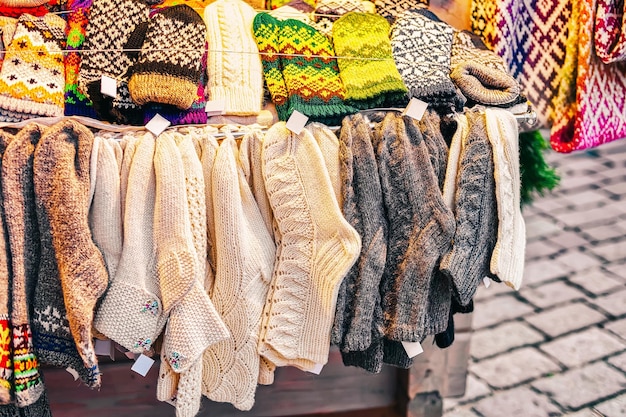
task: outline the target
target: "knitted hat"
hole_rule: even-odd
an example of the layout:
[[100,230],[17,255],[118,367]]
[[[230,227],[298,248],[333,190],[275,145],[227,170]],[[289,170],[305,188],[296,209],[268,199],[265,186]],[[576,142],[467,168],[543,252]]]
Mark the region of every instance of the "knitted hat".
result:
[[451,78],[469,100],[483,105],[501,105],[514,103],[521,91],[520,85],[508,72],[502,59],[492,51],[476,48],[470,36],[466,33],[457,31],[454,35],[451,53]]
[[346,89],[346,102],[361,109],[398,105],[405,106],[408,101],[407,90],[393,60],[389,38],[390,25],[383,17],[374,14],[362,13],[347,13],[333,24],[333,41],[336,53],[341,58],[337,58],[341,78]]
[[[321,32],[334,39],[333,23],[342,16],[350,12],[376,13],[374,4],[370,1],[358,0],[321,0],[316,3],[315,16],[315,22],[314,26]],[[386,37],[388,37],[388,33],[387,31]]]
[[[149,14],[149,8],[147,4],[138,0],[117,0],[113,2],[106,0],[93,0],[83,47],[84,51],[80,65],[78,83],[80,90],[92,100],[94,107],[100,118],[113,122],[142,124],[143,120],[139,108],[131,99],[127,84],[130,77],[128,70],[139,54],[127,53],[123,49],[139,50],[143,42]],[[117,79],[117,98],[112,98],[101,94],[101,79],[102,75]]]
[[132,75],[129,81],[129,90],[133,101],[140,105],[150,102],[154,102],[172,105],[184,110],[189,109],[197,97],[197,92],[201,74],[201,60],[205,42],[204,38],[206,29],[203,21],[199,14],[185,4],[168,8],[154,15],[150,20],[140,55],[137,62],[130,69]]
[[[8,239],[8,235],[5,223],[5,215],[3,207],[3,197],[0,191],[0,405],[9,404],[13,399],[13,377],[11,337],[10,316],[10,302],[11,283],[12,279],[10,265],[11,261],[10,256],[10,247]],[[0,173],[2,163],[1,159],[8,145],[13,139],[12,135],[4,131],[0,131]]]
[[294,19],[280,21],[266,13],[259,13],[254,20],[254,32],[262,57],[265,77],[280,120],[287,120],[294,110],[304,114],[314,121],[319,121],[326,124],[337,124],[343,116],[356,112],[356,109],[344,103],[345,89],[341,81],[334,51],[329,39],[312,27]]
[[489,266],[496,239],[498,220],[498,214],[496,204],[493,160],[493,156],[486,132],[484,115],[474,112],[467,112],[469,127],[469,133],[462,144],[458,172],[456,179],[456,192],[453,209],[456,220],[456,230],[452,247],[448,253],[441,259],[440,270],[452,280],[454,294],[461,306],[465,306],[470,302],[483,278],[489,274]]
[[420,9],[404,11],[392,25],[390,35],[393,55],[398,69],[411,97],[415,97],[428,103],[433,107],[442,107],[455,104],[456,92],[455,86],[450,77],[450,62],[452,42],[454,30],[447,24],[425,15],[427,11]]
[[66,33],[67,37],[67,52],[65,56],[65,104],[64,113],[66,116],[73,115],[77,115],[95,118],[97,117],[92,103],[78,87],[78,80],[80,64],[82,57],[82,53],[74,50],[81,50],[85,39],[88,22],[90,8],[94,0],[68,0],[67,8],[68,9]]
[[333,192],[329,177],[325,170],[323,157],[311,133],[305,129],[298,136],[287,129],[284,123],[277,123],[266,134],[263,144],[263,174],[269,198],[281,236],[272,281],[272,288],[266,304],[259,353],[278,366],[292,365],[307,370],[327,362],[330,342],[330,336],[339,287],[344,277],[357,259],[361,249],[361,238],[351,225],[344,219]]
[[266,5],[265,9],[273,10],[277,9],[286,5],[290,5],[299,4],[299,6],[295,6],[293,7],[303,8],[309,6],[311,10],[315,8],[316,0],[266,0]]
[[252,23],[256,13],[252,7],[241,0],[218,0],[206,7],[204,14],[204,20],[206,25],[208,46],[210,51],[207,68],[208,80],[208,100],[225,100],[224,114],[239,115],[247,115],[258,114],[261,110],[263,95],[263,77],[261,61],[252,31]]
[[90,166],[93,135],[87,128],[71,120],[66,120],[51,127],[43,135],[36,148],[34,158],[34,181],[38,215],[47,221],[48,231],[40,228],[41,234],[48,233],[57,264],[70,329],[80,356],[86,369],[96,374],[98,380],[93,382],[91,386],[99,386],[98,363],[93,346],[91,329],[95,304],[108,286],[108,275],[102,254],[93,242],[88,220],[88,212],[90,204]]
[[33,122],[24,127],[7,146],[2,159],[2,181],[3,205],[8,234],[12,276],[10,316],[12,339],[15,399],[18,406],[22,407],[35,403],[45,390],[39,371],[39,361],[34,349],[30,321],[30,312],[32,308],[33,294],[37,284],[37,275],[40,258],[40,236],[38,231],[33,180],[33,155],[35,147],[46,128]]
[[0,73],[0,121],[19,121],[38,116],[63,116],[63,100],[64,77],[63,54],[65,39],[65,20],[56,15],[49,14],[41,18],[30,15],[24,14],[19,19],[11,44],[7,46],[3,64]]
[[439,258],[448,251],[454,232],[454,218],[452,212],[444,204],[436,175],[431,164],[428,150],[416,121],[390,112],[375,130],[374,141],[386,212],[394,214],[389,216],[389,240],[386,264],[381,283],[382,303],[385,319],[385,335],[389,340],[419,342],[427,335],[442,332],[447,324],[451,298],[448,281],[435,278],[435,270]]
[[19,7],[26,8],[35,7],[43,5],[48,2],[45,0],[2,0],[0,4],[7,7]]
[[44,16],[49,13],[49,9],[45,5],[41,5],[33,7],[26,7],[16,6],[14,7],[0,4],[0,15],[7,17],[18,18],[24,14],[29,14],[32,16],[40,17]]
[[376,322],[375,317],[382,318],[381,301],[379,287],[386,261],[388,229],[387,219],[384,212],[383,197],[371,136],[371,130],[368,120],[359,114],[344,118],[341,131],[339,153],[341,166],[342,198],[343,202],[342,211],[346,219],[355,229],[361,237],[363,249],[357,261],[347,274],[340,287],[333,329],[333,343],[339,346],[342,352],[355,351],[364,351],[382,337],[382,321]]
[[236,140],[228,134],[216,154],[212,176],[217,255],[217,269],[212,299],[230,332],[231,338],[210,347],[204,353],[205,371],[203,378],[203,392],[210,400],[232,403],[237,409],[248,410],[252,408],[259,376],[260,358],[257,350],[263,310],[270,284],[275,256],[275,247],[272,237],[266,227],[253,195],[238,164],[238,154]]
[[[155,241],[154,235],[155,219],[155,203],[156,183],[153,159],[155,148],[155,137],[151,134],[146,132],[137,143],[130,165],[126,188],[122,181],[121,190],[126,189],[127,198],[123,202],[123,226],[124,236],[122,252],[116,275],[112,279],[109,287],[96,314],[94,323],[97,330],[130,351],[138,353],[149,350],[165,325],[166,317],[163,312],[160,288],[157,273]],[[127,143],[125,153],[130,150]],[[122,170],[121,178],[125,177]]]
[[498,224],[497,239],[491,259],[490,268],[492,274],[500,280],[516,290],[520,288],[522,282],[524,266],[524,256],[526,240],[526,232],[524,219],[521,213],[520,198],[520,181],[518,124],[514,116],[506,110],[494,109],[487,109],[485,113],[487,136],[492,147],[494,160],[495,189],[498,215]]
[[427,7],[431,1],[427,0],[405,0],[401,1],[389,0],[373,0],[376,8],[376,12],[385,18],[392,24],[404,11],[421,7]]
[[17,26],[17,19],[10,17],[0,16],[0,69],[4,56],[4,52],[7,46],[11,44],[15,30]]
[[298,3],[306,7],[294,7],[292,4],[296,3],[293,1],[289,3],[268,12],[272,16],[280,20],[294,19],[299,20],[314,27],[315,23],[312,17],[313,13],[313,8],[304,2]]

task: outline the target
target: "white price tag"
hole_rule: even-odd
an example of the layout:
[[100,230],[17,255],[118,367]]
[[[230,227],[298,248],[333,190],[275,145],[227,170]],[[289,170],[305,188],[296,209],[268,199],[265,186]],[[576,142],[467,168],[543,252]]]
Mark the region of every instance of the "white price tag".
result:
[[101,78],[101,93],[104,95],[109,96],[115,98],[117,95],[117,82],[118,81],[113,78],[103,75]]
[[147,356],[142,354],[141,354],[135,362],[131,368],[131,370],[139,374],[144,377],[146,376],[155,361]]
[[427,103],[420,100],[416,98],[412,98],[402,114],[417,120],[421,120],[428,105]]
[[207,101],[205,104],[205,111],[207,114],[207,116],[211,116],[220,115],[224,114],[226,104],[224,99],[217,99],[219,100],[215,100]]
[[168,400],[165,400],[166,403],[172,405],[170,406],[176,407],[176,397],[173,398]]
[[484,277],[483,279],[483,283],[485,287],[485,288],[489,288],[490,284],[491,286],[491,281],[488,277]]
[[65,370],[73,376],[74,380],[74,381],[78,380],[79,376],[78,372],[74,369],[70,367],[67,367]]
[[94,348],[96,355],[101,356],[109,356],[114,361],[114,346],[111,340],[104,340],[96,339]]
[[308,121],[308,117],[305,115],[295,110],[294,110],[289,118],[286,123],[286,128],[296,134],[300,134],[304,127]]
[[324,366],[325,365],[321,364],[317,363],[312,369],[307,372],[312,373],[318,375],[320,374]]
[[159,114],[156,114],[145,126],[147,130],[148,130],[152,133],[157,137],[168,127],[170,126],[171,122],[166,119]]
[[423,353],[423,349],[420,343],[418,342],[407,342],[403,341],[401,342],[409,358],[412,358],[422,353]]

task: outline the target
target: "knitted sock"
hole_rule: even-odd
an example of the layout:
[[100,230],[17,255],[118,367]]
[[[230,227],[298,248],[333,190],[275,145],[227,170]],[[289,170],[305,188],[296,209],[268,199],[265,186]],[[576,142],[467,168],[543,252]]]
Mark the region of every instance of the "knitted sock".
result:
[[469,125],[469,132],[461,146],[462,150],[460,156],[453,210],[456,220],[456,230],[452,247],[448,253],[441,259],[440,270],[450,278],[453,284],[453,292],[460,305],[465,306],[470,302],[483,278],[489,274],[489,265],[496,241],[498,222],[498,213],[496,203],[493,159],[493,154],[486,133],[484,115],[476,112],[466,112]]
[[380,107],[390,107],[396,105],[405,106],[408,101],[407,90],[394,62],[389,37],[390,25],[383,17],[368,13],[359,13],[353,12],[342,17],[333,24],[333,41],[339,67],[341,79],[346,89],[346,102],[360,109]]
[[94,0],[68,0],[67,7],[69,11],[66,30],[67,38],[67,47],[68,51],[65,56],[65,104],[64,113],[66,116],[77,115],[96,118],[97,116],[92,103],[78,87],[78,80],[80,64],[82,57],[82,53],[75,51],[82,49],[85,38],[89,15],[89,10]]
[[436,176],[439,189],[443,190],[447,166],[448,152],[448,147],[442,135],[440,127],[440,117],[435,111],[427,110],[418,124],[429,153],[431,165]]
[[200,143],[201,149],[201,161],[205,187],[207,226],[207,250],[209,263],[213,273],[210,282],[205,281],[204,287],[208,292],[210,296],[212,296],[216,266],[217,250],[215,236],[215,222],[214,207],[212,193],[212,181],[211,181],[215,157],[220,146],[214,136],[206,134],[202,138]]
[[421,5],[429,6],[429,0],[403,0],[399,2],[395,0],[374,0],[374,4],[376,8],[376,12],[387,19],[392,24],[404,11],[417,8],[418,7],[425,7]]
[[497,238],[491,259],[490,268],[491,272],[500,280],[516,290],[520,288],[523,276],[525,244],[526,243],[524,218],[521,213],[520,198],[520,181],[518,133],[518,125],[513,115],[505,110],[489,109],[485,112],[487,136],[493,149],[494,165],[495,189],[498,218],[498,225]]
[[339,141],[336,135],[326,126],[320,123],[311,123],[306,127],[315,139],[323,157],[326,170],[328,172],[332,187],[338,203],[341,208],[342,206],[342,196],[340,172],[339,149]]
[[249,410],[254,403],[254,397],[259,376],[260,358],[257,352],[263,307],[269,287],[275,254],[275,247],[271,236],[264,226],[263,219],[237,161],[237,146],[233,136],[227,136],[217,152],[212,178],[218,266],[212,299],[230,331],[231,338],[208,348],[204,354],[204,361],[216,366],[207,368],[203,376],[206,397],[215,401],[229,402],[241,410]]
[[23,407],[35,403],[45,390],[39,372],[38,358],[34,349],[30,324],[30,314],[40,258],[40,237],[38,232],[33,181],[33,152],[45,128],[43,126],[32,123],[21,129],[5,150],[2,160],[2,180],[3,204],[9,241],[12,276],[10,318],[12,339],[15,400],[18,406]]
[[[12,358],[10,316],[11,303],[10,296],[11,288],[10,251],[9,238],[6,225],[2,192],[0,192],[0,407],[13,402],[13,375]],[[1,173],[2,156],[10,142],[13,140],[13,135],[0,130],[0,171]]]
[[330,336],[338,292],[341,282],[358,257],[361,247],[360,237],[353,227],[344,219],[333,193],[329,177],[325,172],[323,158],[314,138],[306,129],[299,135],[292,134],[283,123],[278,123],[267,132],[263,145],[263,174],[270,201],[281,237],[272,280],[273,290],[269,296],[266,306],[259,352],[278,366],[293,365],[305,370],[327,362],[330,343]]
[[38,116],[63,116],[63,102],[64,72],[62,51],[65,43],[65,21],[58,16],[50,14],[40,18],[25,14],[19,18],[12,42],[7,48],[0,74],[0,107],[1,111],[0,120],[5,121],[19,121]]
[[450,143],[444,183],[442,190],[444,202],[451,209],[453,208],[455,199],[460,156],[462,148],[462,144],[466,142],[469,129],[467,118],[465,114],[458,114],[455,118],[457,126],[456,130],[452,138]]
[[341,166],[341,174],[343,201],[342,211],[346,219],[361,236],[362,250],[358,260],[348,273],[340,287],[333,329],[333,343],[339,346],[342,351],[363,351],[373,344],[372,335],[374,327],[382,324],[374,322],[376,316],[382,316],[381,303],[379,287],[385,264],[387,248],[388,226],[384,211],[382,191],[371,136],[371,131],[368,120],[359,114],[344,119],[341,130],[339,151]]
[[134,102],[140,105],[151,102],[173,105],[180,109],[186,110],[190,108],[197,97],[197,92],[201,74],[201,64],[206,28],[202,19],[197,12],[186,5],[178,5],[166,9],[154,15],[149,22],[144,43],[137,62],[130,69],[129,91]]
[[609,0],[598,1],[595,18],[595,30],[594,43],[596,54],[603,62],[608,64],[616,62],[622,62],[626,60],[626,30],[624,30],[625,15],[625,9],[623,3]]
[[372,373],[377,374],[381,372],[383,365],[383,359],[384,355],[382,338],[374,342],[364,351],[351,351],[347,352],[341,351],[342,361],[345,366],[353,366],[358,367]]
[[450,78],[450,63],[452,40],[454,31],[452,27],[442,22],[433,20],[423,15],[421,9],[404,11],[392,26],[390,35],[393,55],[398,69],[411,97],[415,97],[428,103],[433,107],[443,107],[457,104],[456,90],[454,84]]
[[404,369],[409,369],[413,364],[413,359],[409,358],[404,347],[401,342],[392,340],[385,338],[383,341],[383,363],[389,365],[399,368]]
[[424,336],[441,332],[447,323],[450,302],[449,283],[445,280],[437,279],[434,274],[439,257],[448,251],[454,231],[454,219],[452,213],[444,204],[435,174],[432,168],[427,147],[414,120],[390,113],[377,128],[374,137],[374,148],[376,152],[386,211],[394,214],[389,216],[389,241],[386,266],[381,283],[382,303],[385,316],[385,336],[394,341],[421,341]]
[[34,156],[34,178],[35,192],[38,203],[42,205],[50,225],[50,231],[61,282],[70,328],[80,355],[86,368],[98,374],[98,363],[93,346],[91,329],[95,305],[108,286],[108,275],[102,255],[93,242],[88,222],[91,150],[93,145],[93,135],[87,128],[74,121],[68,120],[57,124],[46,131],[37,145]]

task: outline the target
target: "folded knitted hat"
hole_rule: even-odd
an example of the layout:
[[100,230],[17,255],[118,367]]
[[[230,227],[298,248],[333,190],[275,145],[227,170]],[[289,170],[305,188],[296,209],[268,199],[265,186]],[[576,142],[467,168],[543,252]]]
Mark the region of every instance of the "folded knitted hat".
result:
[[[0,406],[8,404],[13,401],[14,389],[12,359],[13,356],[11,342],[10,311],[11,275],[10,265],[11,261],[10,256],[10,247],[8,234],[5,222],[5,215],[3,205],[3,196],[0,191]],[[13,139],[13,135],[0,130],[0,173],[2,163],[1,159],[8,145]]]
[[451,51],[454,29],[447,24],[440,21],[433,15],[426,10],[419,9],[405,11],[401,14],[392,26],[390,35],[393,55],[398,69],[411,97],[415,97],[428,103],[433,107],[447,107],[454,105],[458,107],[456,89],[454,84],[450,78],[450,67]]
[[64,104],[63,91],[65,82],[62,50],[65,43],[65,20],[56,15],[49,14],[40,18],[25,13],[19,18],[12,42],[7,48],[0,74],[0,121],[19,121],[38,116],[62,116]]
[[490,105],[508,105],[516,103],[521,91],[521,86],[508,72],[503,60],[496,54],[489,50],[476,47],[472,35],[465,32],[455,31],[451,52],[451,78],[467,99],[479,104]]
[[291,19],[281,21],[266,13],[259,13],[254,20],[254,33],[262,55],[264,75],[280,120],[287,120],[295,109],[307,116],[313,121],[318,121],[327,124],[337,124],[347,114],[354,113],[358,110],[344,103],[345,89],[339,76],[339,69],[330,40],[314,28],[297,20]]
[[375,7],[372,2],[363,0],[321,0],[316,3],[315,16],[315,22],[314,26],[321,32],[332,38],[334,37],[333,28],[333,23],[342,16],[350,12],[355,12],[376,13]]
[[241,0],[218,0],[206,7],[204,14],[204,19],[207,30],[206,38],[210,52],[207,65],[208,83],[208,100],[225,100],[224,113],[232,115],[252,115],[260,113],[263,97],[263,74],[259,51],[252,32],[252,23],[256,13],[252,7]]
[[[128,81],[130,77],[128,70],[139,54],[126,52],[122,49],[139,50],[142,46],[149,15],[149,6],[138,0],[117,0],[113,2],[106,0],[93,0],[83,47],[83,54],[80,66],[78,81],[79,89],[92,100],[94,107],[100,118],[114,122],[128,124],[142,124],[143,120],[140,109],[131,99],[128,89]],[[102,75],[117,79],[117,98],[111,98],[101,93],[101,79]]]
[[201,60],[204,48],[206,28],[200,15],[190,7],[184,4],[167,8],[153,16],[150,20],[143,45],[137,61],[130,69],[129,91],[134,102],[140,105],[150,102],[154,102],[172,105],[184,110],[189,109],[197,97],[197,92],[201,74]]
[[376,8],[376,12],[387,19],[392,24],[404,11],[420,7],[427,7],[431,1],[427,0],[404,0],[399,2],[395,0],[373,0]]
[[405,86],[394,62],[389,37],[390,24],[382,17],[374,14],[353,12],[347,14],[336,21],[333,26],[333,40],[341,78],[346,90],[345,98],[347,103],[361,109],[380,107],[391,107],[395,105],[405,106],[408,101],[408,91]]

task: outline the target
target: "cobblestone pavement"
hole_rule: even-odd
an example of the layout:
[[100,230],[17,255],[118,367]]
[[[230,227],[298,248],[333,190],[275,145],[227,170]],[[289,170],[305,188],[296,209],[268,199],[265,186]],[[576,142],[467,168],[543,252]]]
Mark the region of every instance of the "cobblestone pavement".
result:
[[481,287],[476,298],[467,389],[463,398],[444,399],[445,417],[536,417],[559,416],[582,417],[626,417],[626,139],[586,151],[569,154],[548,153],[547,158],[557,169],[562,178],[559,188],[524,209],[527,231],[526,265],[523,286],[517,293],[503,285],[492,285],[488,288]]

